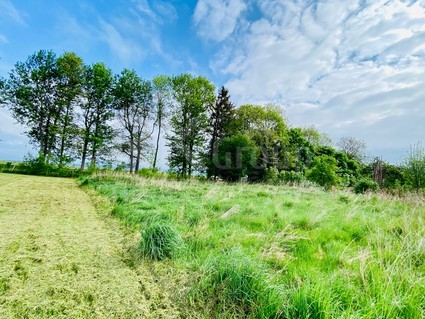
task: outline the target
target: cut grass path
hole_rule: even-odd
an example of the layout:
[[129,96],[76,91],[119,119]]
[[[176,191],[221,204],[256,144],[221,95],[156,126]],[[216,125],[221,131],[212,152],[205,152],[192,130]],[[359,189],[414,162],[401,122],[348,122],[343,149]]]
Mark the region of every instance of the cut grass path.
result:
[[154,289],[160,290],[152,272],[141,265],[134,267],[126,261],[127,250],[124,246],[125,235],[112,219],[106,217],[97,211],[88,195],[78,187],[75,180],[55,178],[0,174],[0,318],[144,318],[177,317],[177,310],[172,308],[172,304],[164,292],[158,293]]

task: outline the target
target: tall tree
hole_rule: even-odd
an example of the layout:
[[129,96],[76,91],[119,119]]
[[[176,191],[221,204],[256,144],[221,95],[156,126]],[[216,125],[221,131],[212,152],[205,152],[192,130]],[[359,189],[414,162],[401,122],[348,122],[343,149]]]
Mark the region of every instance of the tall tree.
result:
[[138,76],[134,70],[124,69],[116,80],[116,85],[114,89],[114,105],[120,122],[124,131],[124,142],[121,146],[121,150],[129,157],[129,162],[130,172],[138,171],[143,152],[144,143],[153,133],[152,126],[149,122],[152,117],[152,87],[149,81],[144,81]]
[[111,141],[114,135],[114,131],[109,122],[114,117],[112,102],[112,96],[113,78],[112,71],[106,67],[103,63],[96,63],[85,68],[84,81],[83,87],[84,97],[80,106],[82,114],[82,126],[81,131],[82,139],[81,162],[81,171],[84,170],[87,158],[90,156],[92,168],[96,167],[97,157],[108,148]]
[[157,133],[156,140],[153,163],[153,168],[156,168],[157,163],[157,159],[160,141],[162,131],[166,123],[167,118],[172,97],[172,84],[171,80],[168,76],[163,75],[154,77],[152,82],[153,86],[153,94],[156,116]]
[[193,77],[188,74],[183,74],[172,78],[173,94],[175,106],[170,122],[172,133],[167,136],[169,149],[169,155],[168,159],[171,168],[177,170],[182,177],[190,177],[194,169],[200,154],[200,147],[204,146],[206,138],[205,133],[208,121],[207,112],[208,108],[214,103],[215,99],[214,85],[205,78],[201,77]]
[[231,124],[234,119],[235,111],[235,106],[231,102],[228,90],[223,86],[222,86],[216,100],[215,104],[212,104],[210,110],[210,116],[207,131],[210,137],[209,146],[207,157],[207,176],[208,178],[217,176],[217,172],[214,159],[217,158],[219,141],[223,138],[230,135]]
[[75,140],[77,133],[77,129],[74,117],[75,113],[74,107],[75,105],[81,97],[82,91],[82,82],[84,70],[83,60],[73,52],[66,52],[56,60],[59,74],[58,88],[58,101],[57,101],[60,113],[60,131],[58,132],[59,138],[59,147],[57,152],[58,162],[60,166],[67,162],[71,162],[74,158],[70,156],[70,151],[74,148]]
[[60,119],[60,110],[57,106],[57,95],[58,79],[59,75],[56,62],[56,55],[51,51],[41,50],[31,55],[24,63],[20,62],[16,63],[10,75],[6,85],[6,90],[4,98],[7,105],[11,111],[12,115],[19,123],[28,127],[27,135],[32,143],[36,145],[39,149],[39,154],[45,161],[49,161],[56,144],[56,135],[58,131],[58,123]]

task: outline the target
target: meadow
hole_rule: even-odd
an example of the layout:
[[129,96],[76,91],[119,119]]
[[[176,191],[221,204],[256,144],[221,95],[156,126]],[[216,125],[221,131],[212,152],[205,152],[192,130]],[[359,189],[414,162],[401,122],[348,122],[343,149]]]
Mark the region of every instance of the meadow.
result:
[[423,196],[412,194],[399,198],[377,193],[356,195],[347,190],[326,191],[310,185],[291,186],[237,183],[233,184],[205,182],[195,180],[179,181],[156,178],[144,178],[122,174],[101,173],[80,178],[80,183],[87,190],[94,190],[108,200],[102,209],[109,210],[111,215],[121,223],[128,233],[127,249],[133,257],[131,267],[150,267],[160,274],[158,284],[164,284],[163,291],[172,291],[172,302],[182,317],[219,318],[425,318],[425,209]]

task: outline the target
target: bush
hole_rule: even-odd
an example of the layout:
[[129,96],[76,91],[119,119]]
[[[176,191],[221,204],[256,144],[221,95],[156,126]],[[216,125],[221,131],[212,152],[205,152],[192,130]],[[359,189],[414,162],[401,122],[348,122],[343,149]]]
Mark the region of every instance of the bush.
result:
[[336,172],[337,170],[337,162],[335,158],[325,155],[320,156],[314,159],[312,169],[308,171],[306,176],[309,180],[318,184],[321,186],[325,187],[325,189],[329,189],[340,181],[339,177]]
[[369,191],[376,191],[378,188],[379,187],[377,183],[371,179],[363,178],[356,182],[354,186],[354,190],[356,194],[365,193]]
[[142,254],[149,258],[153,260],[162,260],[166,258],[172,258],[175,254],[178,249],[181,245],[182,241],[180,236],[174,228],[169,225],[165,224],[155,223],[145,229],[142,233],[142,239],[140,243],[140,247]]
[[286,171],[281,171],[278,177],[280,182],[283,183],[287,184],[296,185],[301,184],[304,180],[304,176],[302,172]]
[[264,181],[267,183],[273,184],[277,184],[279,181],[279,171],[274,167],[269,167],[271,168],[266,168],[265,172]]

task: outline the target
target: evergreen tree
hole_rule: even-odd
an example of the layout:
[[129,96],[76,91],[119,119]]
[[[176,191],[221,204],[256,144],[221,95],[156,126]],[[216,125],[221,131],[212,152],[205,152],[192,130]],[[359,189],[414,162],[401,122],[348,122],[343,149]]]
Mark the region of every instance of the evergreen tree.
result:
[[218,145],[221,139],[227,136],[229,137],[231,124],[234,119],[235,111],[235,106],[231,103],[228,90],[223,86],[222,86],[215,103],[210,107],[210,115],[207,132],[210,136],[209,147],[206,161],[207,171],[207,177],[209,178],[213,176],[215,178],[217,175],[216,160],[217,162]]

